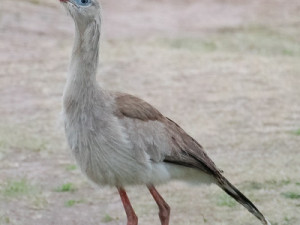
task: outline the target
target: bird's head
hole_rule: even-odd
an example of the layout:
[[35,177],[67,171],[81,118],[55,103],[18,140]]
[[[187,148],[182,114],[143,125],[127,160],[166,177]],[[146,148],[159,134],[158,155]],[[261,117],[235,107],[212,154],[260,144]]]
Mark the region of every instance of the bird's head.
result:
[[60,1],[64,6],[67,10],[73,19],[76,25],[80,27],[85,27],[93,21],[100,19],[100,5],[98,1],[96,0],[60,0]]

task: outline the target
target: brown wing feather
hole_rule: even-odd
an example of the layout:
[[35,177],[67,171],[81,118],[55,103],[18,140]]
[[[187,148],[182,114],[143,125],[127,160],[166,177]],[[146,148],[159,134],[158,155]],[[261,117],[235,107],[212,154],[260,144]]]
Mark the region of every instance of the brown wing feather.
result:
[[117,107],[117,111],[116,114],[118,117],[127,117],[137,119],[144,121],[153,120],[159,120],[163,118],[163,116],[159,111],[149,104],[141,99],[131,95],[127,94],[117,93],[115,99]]
[[117,93],[115,98],[117,109],[115,113],[119,118],[126,117],[143,121],[159,121],[164,124],[166,129],[166,133],[169,138],[170,145],[172,146],[172,150],[171,154],[165,156],[164,162],[178,164],[184,166],[196,168],[200,169],[207,173],[215,175],[220,174],[220,170],[218,170],[214,163],[207,155],[203,149],[203,147],[190,136],[178,125],[174,122],[168,118],[163,116],[159,111],[152,106],[146,102],[134,96],[127,94]]
[[221,171],[218,169],[214,163],[208,156],[201,145],[190,136],[178,125],[173,121],[166,117],[165,124],[167,128],[168,133],[171,137],[172,143],[171,142],[173,151],[171,155],[165,157],[165,162],[173,163],[181,165],[200,169],[210,174],[219,175]]

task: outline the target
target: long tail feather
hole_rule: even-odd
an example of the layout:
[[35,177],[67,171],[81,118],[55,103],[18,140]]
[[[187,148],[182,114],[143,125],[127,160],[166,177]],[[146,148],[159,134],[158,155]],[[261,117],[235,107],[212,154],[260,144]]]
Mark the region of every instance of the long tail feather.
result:
[[255,216],[265,225],[271,225],[271,224],[262,214],[250,200],[244,195],[235,187],[224,177],[221,175],[218,180],[218,186],[220,187],[229,195],[242,205],[250,212]]

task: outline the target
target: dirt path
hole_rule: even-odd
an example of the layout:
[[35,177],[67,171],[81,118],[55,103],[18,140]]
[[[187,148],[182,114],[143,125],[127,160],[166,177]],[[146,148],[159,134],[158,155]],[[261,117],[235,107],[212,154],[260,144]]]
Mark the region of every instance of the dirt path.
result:
[[[259,207],[274,225],[300,225],[299,207],[300,203],[300,88],[300,2],[296,0],[287,2],[282,0],[253,0],[249,1],[235,0],[130,0],[105,0],[103,4],[103,30],[101,52],[101,64],[98,80],[105,88],[124,91],[140,96],[153,104],[165,114],[176,121],[205,147],[218,166],[224,170],[227,177]],[[50,0],[2,0],[0,12],[0,224],[27,225],[44,224],[63,225],[125,224],[125,215],[116,190],[93,188],[80,173],[70,155],[60,122],[61,99],[73,37],[73,24],[58,2]],[[257,224],[257,220],[244,209],[233,202],[216,187],[190,186],[176,181],[158,188],[172,207],[171,224],[181,225],[194,224],[222,225]],[[156,207],[146,189],[141,187],[131,187],[129,194],[142,224],[159,224]]]

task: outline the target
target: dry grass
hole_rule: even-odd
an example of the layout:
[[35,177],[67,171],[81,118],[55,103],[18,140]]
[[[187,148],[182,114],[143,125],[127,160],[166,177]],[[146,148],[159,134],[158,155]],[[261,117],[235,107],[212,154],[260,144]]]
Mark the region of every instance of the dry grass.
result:
[[[300,141],[299,137],[300,117],[300,66],[299,62],[300,50],[299,1],[245,1],[195,1],[191,0],[139,1],[104,1],[104,32],[101,49],[101,65],[98,80],[105,88],[133,93],[147,100],[177,122],[204,146],[217,165],[225,171],[225,175],[244,193],[249,196],[274,225],[300,225],[299,207],[300,181]],[[125,224],[125,215],[116,190],[107,188],[95,189],[85,180],[71,158],[59,119],[61,99],[72,41],[73,30],[71,21],[55,1],[23,0],[14,1],[4,0],[0,10],[0,224],[26,225],[39,224]],[[244,209],[230,200],[219,188],[212,186],[191,186],[176,182],[157,187],[172,207],[171,224],[182,225],[204,224],[209,225],[253,225],[259,222]],[[128,192],[141,224],[159,224],[156,205],[144,187],[129,187]]]

